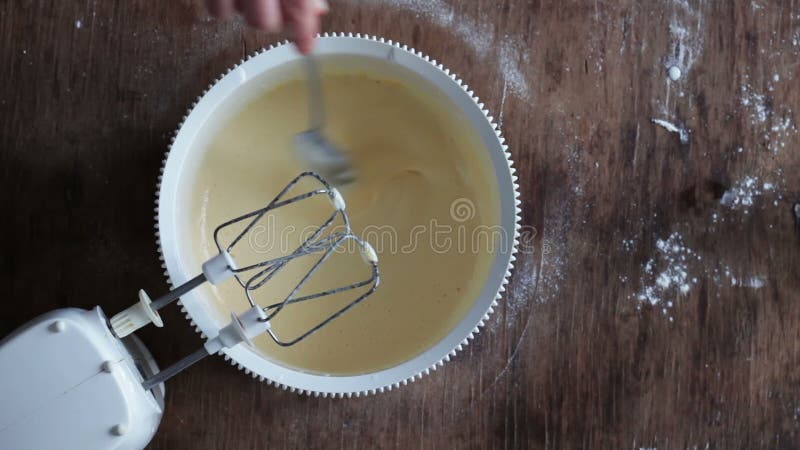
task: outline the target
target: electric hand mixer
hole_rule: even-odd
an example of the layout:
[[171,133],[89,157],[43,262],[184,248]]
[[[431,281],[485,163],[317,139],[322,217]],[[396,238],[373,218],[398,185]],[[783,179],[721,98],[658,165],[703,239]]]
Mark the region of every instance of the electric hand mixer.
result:
[[[50,312],[31,321],[0,342],[0,365],[4,372],[0,386],[0,447],[7,449],[142,449],[155,433],[163,411],[163,382],[205,357],[238,345],[252,345],[253,337],[266,333],[280,346],[291,346],[307,338],[370,296],[377,288],[380,278],[376,253],[370,245],[353,234],[342,195],[315,172],[306,172],[296,177],[266,206],[223,223],[214,230],[214,238],[219,254],[205,262],[199,275],[154,301],[143,291],[139,291],[139,302],[108,320],[99,306],[93,310],[63,309]],[[160,372],[143,343],[130,333],[151,323],[163,327],[159,310],[204,283],[219,284],[233,277],[242,288],[250,306],[241,315],[231,314],[231,321],[199,349]],[[236,252],[265,216],[276,210],[317,197],[327,197],[332,208],[331,215],[293,250],[286,254],[237,266]],[[313,275],[336,252],[345,251],[348,244],[354,244],[369,270],[369,276],[361,281],[308,294],[301,292]],[[351,293],[355,297],[298,336],[280,336],[270,324],[277,315],[294,305]],[[284,298],[263,307],[253,297],[255,291],[269,289],[270,281],[294,260],[315,257],[309,269]],[[291,194],[294,187],[306,179],[319,187],[297,194]],[[228,244],[222,243],[222,234],[243,227]]]

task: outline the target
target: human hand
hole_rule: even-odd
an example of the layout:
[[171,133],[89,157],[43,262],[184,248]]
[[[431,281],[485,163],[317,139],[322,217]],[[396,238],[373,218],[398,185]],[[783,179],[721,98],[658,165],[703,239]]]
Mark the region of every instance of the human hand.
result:
[[320,28],[320,18],[329,10],[327,0],[206,0],[206,4],[210,14],[215,17],[225,19],[231,17],[235,11],[241,14],[252,27],[270,32],[280,32],[285,26],[302,54],[307,54],[312,50],[314,39]]

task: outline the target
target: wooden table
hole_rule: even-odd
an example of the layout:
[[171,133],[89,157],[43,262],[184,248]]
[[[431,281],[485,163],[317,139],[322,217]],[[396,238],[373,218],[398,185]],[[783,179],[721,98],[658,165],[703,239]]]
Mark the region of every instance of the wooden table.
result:
[[[500,121],[517,164],[529,243],[520,256],[509,291],[484,332],[452,362],[416,383],[382,395],[344,400],[310,398],[278,390],[242,375],[220,358],[207,360],[169,383],[166,411],[152,449],[347,448],[799,448],[800,439],[800,229],[793,209],[800,198],[800,133],[800,4],[796,1],[600,1],[506,1],[336,0],[323,28],[381,35],[410,45],[436,58],[465,79]],[[3,1],[0,13],[0,199],[3,206],[0,284],[6,287],[0,335],[52,308],[102,306],[111,313],[130,303],[138,287],[164,287],[153,236],[154,185],[169,138],[188,106],[219,73],[277,37],[250,31],[240,23],[210,21],[199,2],[69,1]],[[161,362],[173,361],[198,346],[199,339],[174,309],[165,313],[169,331],[147,329],[140,334]],[[651,119],[663,119],[686,131],[686,142]],[[676,82],[667,77],[672,65],[682,70]]]

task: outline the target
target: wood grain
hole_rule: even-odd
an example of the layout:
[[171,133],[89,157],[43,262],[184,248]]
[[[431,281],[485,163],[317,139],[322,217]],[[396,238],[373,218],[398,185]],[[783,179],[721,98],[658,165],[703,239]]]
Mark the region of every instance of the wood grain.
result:
[[[165,417],[150,449],[371,448],[800,448],[800,230],[791,210],[800,197],[800,155],[796,113],[800,108],[800,5],[795,1],[556,1],[334,1],[324,29],[373,34],[404,42],[430,55],[463,77],[499,119],[519,169],[524,221],[534,244],[522,253],[508,293],[483,333],[452,362],[416,383],[382,395],[344,400],[309,398],[271,388],[241,374],[220,359],[207,360],[169,383]],[[216,76],[251,52],[279,39],[249,30],[240,23],[210,21],[199,2],[19,0],[0,3],[0,203],[6,209],[0,224],[0,284],[6,286],[5,310],[0,316],[0,335],[53,308],[102,306],[112,312],[128,304],[139,287],[163,288],[153,236],[153,197],[158,169],[171,134],[188,106]],[[698,279],[684,296],[670,289],[662,295],[672,308],[639,302],[636,295],[655,282],[644,270],[648,261],[661,262],[656,243],[675,233],[703,260],[692,262],[689,275]],[[141,335],[161,363],[175,361],[201,342],[175,311],[167,311],[168,330],[144,330]],[[748,175],[777,186],[763,192],[746,211],[720,204],[721,196]],[[697,50],[679,83],[667,83],[666,69],[678,46],[676,23],[687,28],[685,47]],[[691,131],[688,145],[651,122],[652,117],[675,121]],[[742,98],[763,101],[764,121],[753,103],[743,105]],[[764,281],[760,289],[740,285],[752,276]]]

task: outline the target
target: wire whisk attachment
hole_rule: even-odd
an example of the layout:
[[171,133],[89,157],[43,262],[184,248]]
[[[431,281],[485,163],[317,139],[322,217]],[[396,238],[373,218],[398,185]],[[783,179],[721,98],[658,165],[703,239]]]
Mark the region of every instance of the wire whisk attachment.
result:
[[[213,238],[219,253],[202,265],[202,273],[155,300],[151,300],[143,290],[139,290],[139,302],[113,317],[109,322],[114,334],[121,338],[150,323],[160,327],[164,325],[157,311],[204,283],[219,284],[231,278],[235,279],[241,287],[250,305],[250,309],[239,315],[231,314],[231,323],[220,330],[219,335],[208,340],[203,347],[143,383],[148,390],[208,355],[243,342],[252,344],[251,338],[266,332],[279,346],[292,346],[312,335],[372,295],[381,281],[377,255],[369,243],[357,237],[352,231],[344,200],[339,192],[315,172],[303,172],[287,184],[276,197],[265,206],[222,223],[213,231]],[[331,209],[330,214],[292,249],[284,254],[270,255],[254,251],[251,239],[253,233],[269,226],[264,219],[277,210],[313,200],[327,199]],[[282,337],[270,326],[273,319],[284,310],[302,304],[311,304],[333,296],[348,298],[347,302],[334,308],[320,321],[313,324],[296,336],[288,338]],[[337,253],[348,253],[359,252],[369,272],[363,280],[306,293],[302,289],[311,287],[310,279]],[[285,269],[301,260],[310,266],[297,282],[292,282],[288,294],[278,296],[270,286],[281,273],[293,274]],[[313,187],[296,193],[299,183],[309,181]],[[260,305],[255,296],[257,292],[270,300]]]
[[[251,307],[259,306],[253,296],[254,291],[263,288],[294,260],[314,255],[317,259],[283,299],[263,307],[266,316],[260,320],[268,323],[287,306],[360,289],[369,286],[344,306],[298,336],[289,340],[281,339],[271,327],[267,332],[278,345],[291,346],[311,335],[364,300],[376,290],[380,280],[377,256],[370,244],[360,239],[352,232],[349,219],[345,210],[345,202],[338,190],[332,187],[315,172],[305,172],[294,179],[266,206],[221,224],[214,230],[214,240],[220,254],[232,254],[268,213],[280,208],[319,196],[327,196],[332,208],[331,213],[323,223],[312,232],[292,252],[271,259],[261,260],[232,270],[235,278],[243,288]],[[371,269],[368,277],[360,281],[304,295],[298,294],[335,252],[346,250],[347,244],[355,244],[356,250],[360,252],[363,260]],[[295,186],[305,178],[315,181],[318,187],[299,194],[289,195]],[[223,231],[245,223],[244,227],[226,246],[222,242]]]

